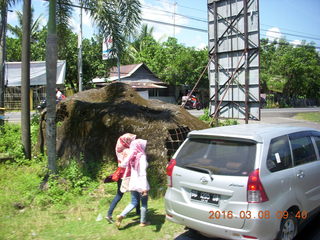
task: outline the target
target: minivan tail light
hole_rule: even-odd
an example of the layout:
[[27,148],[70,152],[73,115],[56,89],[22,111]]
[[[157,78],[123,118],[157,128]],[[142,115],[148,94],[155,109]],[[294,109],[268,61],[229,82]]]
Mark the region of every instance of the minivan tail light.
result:
[[248,203],[259,203],[263,202],[268,201],[268,198],[260,179],[259,174],[259,169],[257,169],[255,170],[249,174],[247,188],[247,199]]
[[175,159],[171,159],[166,168],[167,176],[169,177],[168,182],[168,186],[171,187],[172,187],[172,177],[173,169],[176,164],[176,160]]

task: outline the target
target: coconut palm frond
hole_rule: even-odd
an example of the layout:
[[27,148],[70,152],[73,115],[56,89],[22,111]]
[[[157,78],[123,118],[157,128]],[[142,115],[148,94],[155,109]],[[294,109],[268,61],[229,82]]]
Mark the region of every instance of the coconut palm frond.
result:
[[140,16],[141,12],[140,7],[141,9],[140,0],[97,0],[93,1],[83,0],[82,3],[86,8],[90,9],[90,15],[97,25],[101,34],[105,36],[112,35],[113,43],[118,52],[122,52],[126,42],[127,37],[134,32],[135,28],[139,23],[141,19]]

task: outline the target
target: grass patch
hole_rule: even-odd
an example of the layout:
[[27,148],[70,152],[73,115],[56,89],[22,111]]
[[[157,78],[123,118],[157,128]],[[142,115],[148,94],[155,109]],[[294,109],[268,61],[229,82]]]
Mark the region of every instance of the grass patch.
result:
[[[10,165],[0,164],[0,174],[1,178],[0,185],[0,233],[1,239],[173,239],[178,235],[183,232],[185,227],[165,221],[164,201],[163,197],[156,199],[150,199],[148,205],[148,218],[151,222],[150,226],[143,228],[139,227],[139,218],[132,212],[123,221],[122,227],[119,231],[113,224],[108,224],[106,220],[96,221],[97,216],[100,214],[104,217],[113,198],[116,192],[116,183],[103,184],[96,181],[96,187],[85,192],[81,196],[75,193],[68,195],[68,201],[57,201],[49,202],[46,206],[41,199],[50,196],[50,191],[44,191],[39,188],[42,179],[43,167],[40,163],[34,163],[29,166],[20,166],[16,164]],[[130,201],[130,194],[126,193],[114,211],[114,217],[120,213]]]
[[[107,220],[95,221],[99,215],[105,216],[112,200],[116,193],[116,183],[103,184],[100,180],[115,170],[115,165],[106,163],[94,177],[88,169],[80,163],[70,159],[66,165],[58,162],[59,170],[59,175],[49,177],[44,184],[43,180],[47,177],[47,157],[33,151],[34,155],[31,160],[24,159],[21,141],[21,126],[7,123],[0,129],[1,136],[0,141],[0,156],[11,156],[13,161],[6,161],[0,164],[0,239],[101,239],[173,239],[184,231],[184,227],[165,220],[164,197],[150,198],[148,205],[148,220],[152,224],[144,228],[139,227],[139,218],[133,213],[128,215],[123,221],[122,227],[119,231],[113,224],[108,224]],[[33,116],[31,129],[33,149],[37,139],[38,125],[38,116]],[[126,193],[114,212],[114,217],[120,213],[130,201],[130,194]],[[157,191],[162,185],[153,183],[153,191]]]
[[294,118],[308,121],[313,122],[320,123],[320,112],[313,112],[311,113],[300,113],[296,115],[295,116]]

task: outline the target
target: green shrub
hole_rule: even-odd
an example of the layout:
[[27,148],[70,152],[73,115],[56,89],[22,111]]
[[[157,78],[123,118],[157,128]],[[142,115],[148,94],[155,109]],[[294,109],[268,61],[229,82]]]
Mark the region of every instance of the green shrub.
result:
[[83,195],[88,193],[94,189],[98,186],[98,182],[91,178],[85,175],[83,170],[80,166],[75,160],[71,160],[67,167],[59,167],[59,175],[50,175],[44,187],[44,191],[38,196],[35,202],[41,206],[45,206],[49,204],[69,204],[74,199],[78,196]]
[[204,114],[199,117],[199,119],[207,123],[210,123],[212,119],[209,113],[209,109],[207,108],[204,109]]
[[[214,122],[212,118],[209,113],[209,109],[207,108],[204,109],[204,113],[203,115],[199,117],[199,119],[209,124],[211,124],[212,127],[216,127],[214,126]],[[218,120],[218,126],[222,126],[237,125],[239,124],[237,120],[233,119],[228,119],[224,120]]]
[[0,141],[0,153],[6,154],[7,155],[15,159],[16,160],[20,160],[24,159],[24,155],[23,148],[21,140],[21,129],[20,125],[8,123],[5,123],[0,129],[1,136]]
[[219,121],[219,126],[224,126],[237,125],[239,124],[237,120],[233,119],[227,119],[223,121]]

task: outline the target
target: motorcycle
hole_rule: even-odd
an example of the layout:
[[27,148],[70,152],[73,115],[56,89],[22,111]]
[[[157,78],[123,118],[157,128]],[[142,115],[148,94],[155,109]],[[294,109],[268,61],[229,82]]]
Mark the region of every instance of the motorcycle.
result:
[[[42,99],[44,100],[41,100],[38,106],[36,107],[39,112],[42,112],[47,106],[47,104],[46,99]],[[60,103],[59,102],[59,100],[56,100],[56,104]]]
[[37,107],[37,110],[40,112],[44,109],[46,108],[46,99],[43,99],[43,101],[42,99]]
[[182,99],[182,104],[180,105],[184,106],[184,108],[189,110],[193,109],[197,109],[198,110],[202,109],[202,105],[198,98],[192,95],[193,96],[183,96]]

